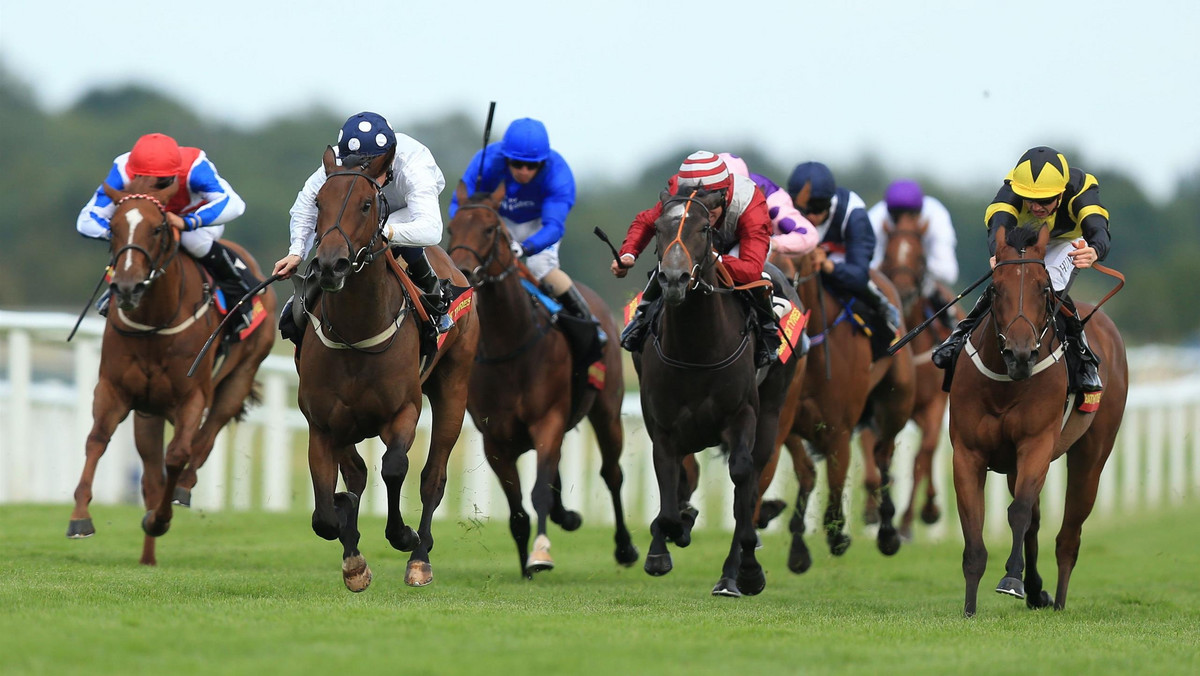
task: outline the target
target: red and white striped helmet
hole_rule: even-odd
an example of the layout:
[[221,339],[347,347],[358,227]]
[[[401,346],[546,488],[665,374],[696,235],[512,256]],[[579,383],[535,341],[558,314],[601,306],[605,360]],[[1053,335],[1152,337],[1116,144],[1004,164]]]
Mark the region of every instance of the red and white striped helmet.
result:
[[702,188],[709,191],[731,188],[733,183],[732,175],[724,161],[716,154],[706,151],[697,151],[688,156],[681,165],[678,174],[678,186],[682,189],[689,189]]

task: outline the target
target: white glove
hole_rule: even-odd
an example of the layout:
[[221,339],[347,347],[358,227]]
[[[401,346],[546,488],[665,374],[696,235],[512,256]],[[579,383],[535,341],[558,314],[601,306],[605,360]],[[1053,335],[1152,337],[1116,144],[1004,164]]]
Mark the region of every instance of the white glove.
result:
[[520,242],[513,240],[510,245],[511,250],[516,258],[520,258],[524,256],[525,252]]

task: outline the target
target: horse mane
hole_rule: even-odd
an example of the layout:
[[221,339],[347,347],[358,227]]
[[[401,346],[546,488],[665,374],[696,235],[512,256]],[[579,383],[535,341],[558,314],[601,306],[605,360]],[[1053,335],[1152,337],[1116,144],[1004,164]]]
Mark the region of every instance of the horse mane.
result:
[[1021,250],[1025,249],[1037,243],[1041,229],[1044,225],[1030,227],[1028,226],[1019,226],[1006,229],[1005,241],[1008,246]]

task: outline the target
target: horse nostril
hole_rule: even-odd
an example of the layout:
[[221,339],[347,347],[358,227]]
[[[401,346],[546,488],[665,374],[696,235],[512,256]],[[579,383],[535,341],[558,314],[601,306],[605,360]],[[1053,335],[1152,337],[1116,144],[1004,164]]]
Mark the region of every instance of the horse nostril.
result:
[[332,273],[337,276],[344,276],[348,274],[350,270],[351,264],[348,258],[339,258],[334,263]]

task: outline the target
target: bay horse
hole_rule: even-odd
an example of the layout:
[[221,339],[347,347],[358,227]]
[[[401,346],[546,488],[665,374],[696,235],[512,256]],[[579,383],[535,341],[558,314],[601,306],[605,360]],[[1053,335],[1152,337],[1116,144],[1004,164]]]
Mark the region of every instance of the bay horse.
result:
[[[461,429],[479,329],[473,308],[460,316],[425,373],[421,373],[414,285],[408,288],[383,232],[387,212],[381,207],[382,185],[375,180],[391,166],[395,149],[355,166],[338,164],[332,147],[327,147],[322,160],[327,179],[318,192],[315,257],[309,268],[321,288],[320,300],[306,310],[309,320],[296,361],[299,375],[298,404],[309,425],[309,464],[314,490],[313,531],[323,539],[339,539],[343,547],[343,582],[352,592],[364,591],[373,575],[358,547],[360,535],[357,523],[360,499],[367,484],[367,467],[354,444],[377,435],[385,445],[380,474],[386,487],[388,512],[384,536],[396,550],[411,552],[404,581],[411,586],[426,586],[434,578],[428,555],[434,545],[430,522],[445,492],[448,457]],[[417,531],[405,524],[400,511],[400,491],[409,466],[407,454],[415,438],[423,391],[429,398],[433,414],[429,453],[421,477],[422,514]],[[461,287],[466,281],[439,247],[430,246],[425,251],[439,277],[449,277]],[[347,490],[335,493],[339,468]]]
[[[221,320],[212,297],[212,285],[199,263],[181,249],[178,231],[168,224],[164,207],[179,187],[178,182],[156,191],[153,177],[135,177],[124,191],[104,185],[104,192],[117,205],[111,219],[110,264],[113,299],[102,340],[99,378],[93,396],[93,424],[86,441],[86,458],[67,532],[69,538],[88,537],[96,532],[88,509],[97,465],[119,423],[133,410],[136,448],[143,464],[142,495],[148,511],[142,522],[145,536],[140,564],[156,565],[155,538],[167,532],[173,515],[172,500],[179,497],[185,503],[196,480],[196,471],[211,453],[217,433],[232,419],[240,419],[248,400],[257,402],[254,377],[274,342],[275,297],[269,292],[253,300],[262,305],[262,323],[242,340],[231,343],[214,373],[215,350],[208,352],[193,378],[186,377],[190,364]],[[257,277],[263,276],[256,262],[241,246],[222,240],[243,259]],[[171,421],[174,432],[163,456],[165,421]]]
[[[787,565],[793,573],[803,573],[811,567],[812,557],[803,537],[806,531],[805,514],[816,477],[814,457],[826,459],[828,502],[823,519],[826,540],[832,554],[840,557],[851,544],[851,536],[844,532],[843,494],[850,463],[850,440],[870,401],[872,434],[863,436],[864,482],[870,501],[878,506],[879,524],[876,539],[879,550],[889,556],[898,552],[901,542],[892,520],[896,510],[890,496],[890,465],[896,437],[911,415],[915,383],[911,352],[906,346],[893,356],[872,361],[870,338],[854,327],[849,308],[825,291],[811,253],[795,257],[775,252],[769,259],[792,280],[801,302],[819,318],[807,322],[811,348],[793,423],[783,437],[799,484],[795,508],[788,526],[792,536]],[[787,506],[780,500],[761,504],[755,520],[760,529]],[[777,444],[759,482],[759,495],[767,490],[777,467],[780,449]],[[895,289],[881,273],[872,270],[871,278],[895,304],[899,301]]]
[[[448,226],[450,234],[449,254],[473,287],[482,336],[471,378],[467,407],[483,438],[485,456],[500,482],[510,509],[509,526],[517,548],[522,575],[532,579],[533,573],[554,568],[546,527],[548,518],[568,532],[576,530],[583,521],[578,513],[564,508],[559,465],[564,434],[587,416],[596,435],[602,459],[600,473],[612,497],[615,523],[615,559],[624,566],[632,565],[639,557],[626,526],[620,492],[624,477],[619,462],[625,438],[620,418],[624,387],[619,343],[612,339],[604,346],[601,390],[597,391],[586,383],[589,365],[583,365],[581,377],[573,375],[573,359],[566,336],[553,328],[550,313],[533,299],[522,283],[522,274],[527,274],[511,250],[511,237],[497,212],[504,195],[503,183],[493,193],[468,197],[464,184],[459,184],[457,197],[460,208]],[[529,553],[530,522],[523,505],[517,459],[531,447],[537,455],[537,472],[531,498],[537,517],[537,532],[533,552]],[[608,307],[589,287],[576,283],[609,337],[618,333]]]
[[727,456],[734,492],[735,532],[713,595],[732,597],[759,594],[766,586],[765,574],[755,555],[756,537],[753,518],[757,500],[758,477],[770,458],[781,425],[790,429],[790,420],[781,420],[781,409],[796,375],[798,360],[771,364],[759,386],[754,361],[753,311],[720,284],[719,272],[724,271],[714,253],[715,230],[711,211],[723,203],[723,193],[698,191],[687,194],[661,193],[662,214],[655,224],[659,264],[657,276],[663,291],[663,309],[642,353],[634,358],[641,382],[641,402],[646,429],[652,440],[654,465],[660,496],[660,511],[651,524],[652,540],[643,569],[654,576],[669,574],[673,566],[667,543],[688,547],[697,512],[687,502],[694,484],[682,465],[685,457],[718,445]]
[[[954,483],[964,539],[965,617],[976,615],[978,585],[987,565],[987,553],[983,538],[985,476],[989,470],[1006,475],[1013,500],[1007,511],[1013,542],[997,592],[1025,600],[1029,608],[1065,608],[1069,580],[1078,557],[1082,525],[1093,507],[1102,469],[1112,449],[1124,412],[1128,388],[1128,369],[1123,341],[1112,320],[1097,310],[1085,325],[1090,346],[1100,358],[1100,375],[1107,388],[1097,410],[1083,414],[1068,398],[1068,376],[1052,318],[1057,300],[1043,259],[1050,232],[1044,224],[1039,228],[997,229],[991,312],[976,326],[955,365],[950,394],[950,436],[954,451]],[[1067,458],[1067,484],[1063,522],[1055,544],[1059,578],[1054,598],[1045,590],[1037,568],[1040,495],[1050,463],[1065,454]],[[1094,306],[1078,303],[1081,314]]]
[[[924,487],[924,504],[920,511],[920,518],[926,524],[934,524],[940,519],[941,511],[937,504],[937,491],[932,475],[933,461],[942,433],[948,395],[942,388],[942,372],[930,361],[932,350],[948,336],[950,330],[938,321],[910,341],[916,373],[916,385],[912,419],[920,431],[920,445],[914,461],[910,499],[901,517],[898,531],[903,540],[911,540],[915,506],[920,492]],[[879,269],[895,285],[900,301],[900,311],[907,327],[917,326],[941,308],[935,307],[925,291],[929,282],[923,241],[929,223],[910,211],[900,215],[894,223],[890,220],[884,225],[888,239]],[[947,311],[953,318],[960,318],[960,309],[956,306]],[[952,298],[953,294],[943,288],[942,298]]]

